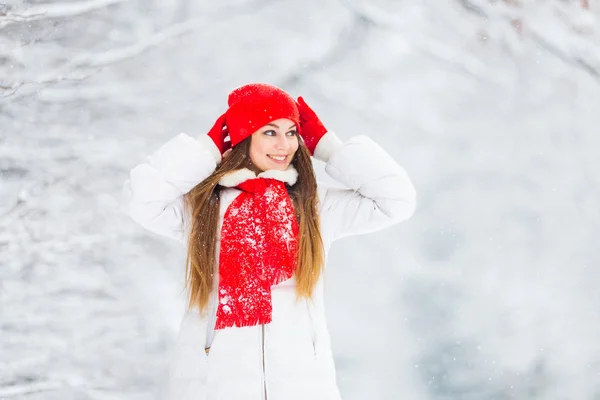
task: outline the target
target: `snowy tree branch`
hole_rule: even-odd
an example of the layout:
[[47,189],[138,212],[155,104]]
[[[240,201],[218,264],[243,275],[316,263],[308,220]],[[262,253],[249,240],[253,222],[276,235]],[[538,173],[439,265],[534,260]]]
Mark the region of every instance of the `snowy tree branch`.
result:
[[45,85],[49,85],[54,84],[65,81],[79,81],[84,80],[92,76],[94,73],[89,73],[78,77],[74,75],[67,77],[58,77],[45,79],[41,79],[29,81],[24,81],[16,82],[10,85],[1,85],[0,90],[6,90],[9,92],[0,94],[0,99],[6,98],[12,96],[19,90],[25,86]]
[[115,49],[100,53],[93,53],[83,54],[72,59],[59,69],[92,68],[102,67],[132,58],[170,39],[190,32],[197,28],[202,22],[197,19],[193,19],[185,22],[176,24],[162,30],[139,42],[119,49]]
[[[96,391],[100,390],[104,392],[108,390],[114,390],[116,389],[101,385],[93,385],[83,382],[71,383],[67,382],[48,381],[44,382],[36,382],[32,383],[0,387],[0,399],[5,399],[13,397],[18,397],[30,394],[48,392],[61,389],[65,387],[74,387],[85,391],[88,397],[96,399],[105,398],[105,396],[95,393]],[[113,283],[105,292],[109,295],[116,299],[119,298],[118,292],[115,288]]]
[[553,55],[566,63],[574,66],[586,72],[600,83],[600,68],[591,65],[588,61],[576,56],[574,57],[569,55],[562,51],[557,47],[553,45],[541,35],[533,31],[529,35],[533,41]]
[[4,15],[0,14],[0,29],[13,24],[37,21],[42,19],[59,18],[67,18],[80,15],[113,5],[129,1],[131,0],[90,0],[90,1],[75,3],[64,3],[44,4],[32,6],[23,12],[19,13],[6,12]]
[[457,52],[457,50],[439,41],[433,40],[422,35],[415,35],[403,26],[395,16],[370,6],[360,6],[353,0],[341,0],[342,4],[357,16],[377,28],[398,32],[408,39],[411,46],[428,56],[448,64],[457,69],[467,73],[479,79],[486,80],[493,79],[491,74],[487,73],[489,68],[482,61],[463,52]]
[[[573,54],[572,46],[561,50],[560,45],[553,44],[551,39],[547,38],[544,33],[536,31],[535,27],[531,26],[527,29],[523,29],[519,25],[519,34],[525,37],[529,37],[532,41],[565,63],[576,67],[585,72],[600,83],[600,53],[596,46],[578,40],[576,48],[583,49],[583,54]],[[517,7],[505,6],[502,2],[495,6],[486,0],[458,0],[458,3],[462,5],[464,9],[490,21],[508,21],[514,25],[515,19],[521,20],[523,17]],[[586,4],[582,4],[582,8],[586,8]]]
[[16,385],[4,387],[0,387],[0,398],[2,399],[11,397],[15,397],[25,395],[33,393],[37,393],[49,391],[56,390],[63,386],[63,385],[57,382],[38,382],[34,383],[20,385]]
[[296,85],[309,74],[315,71],[320,71],[343,59],[343,56],[351,50],[359,47],[366,37],[369,23],[361,18],[355,18],[352,24],[340,32],[335,43],[323,56],[318,59],[309,61],[308,63],[301,63],[300,68],[285,76],[278,84],[283,87],[287,87]]
[[399,19],[387,13],[381,11],[376,8],[368,6],[366,2],[360,6],[353,0],[340,0],[341,4],[358,17],[368,23],[379,28],[394,30],[400,30],[405,28],[402,24],[398,23]]
[[55,70],[47,73],[35,80],[15,82],[9,85],[3,84],[0,89],[11,91],[0,95],[0,99],[14,95],[17,91],[25,85],[45,85],[57,83],[63,81],[78,81],[86,79],[95,73],[89,69],[96,69],[117,63],[137,56],[150,49],[159,45],[168,40],[190,32],[199,27],[202,22],[198,19],[193,19],[182,23],[176,24],[154,34],[137,43],[117,49],[113,49],[100,53],[90,53],[82,54],[71,59]]

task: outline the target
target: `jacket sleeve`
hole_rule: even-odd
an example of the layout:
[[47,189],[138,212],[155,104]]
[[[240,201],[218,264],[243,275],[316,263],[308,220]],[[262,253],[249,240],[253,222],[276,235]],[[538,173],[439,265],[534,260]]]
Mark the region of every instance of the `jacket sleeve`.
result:
[[407,219],[414,213],[416,205],[416,191],[406,171],[381,147],[368,137],[363,135],[356,136],[344,143],[332,132],[328,132],[321,140],[315,150],[314,157],[326,162],[325,171],[345,188],[321,185],[319,190],[321,223],[334,241],[347,236],[368,233],[383,229]]
[[210,138],[204,134],[196,139],[181,133],[164,144],[147,158],[145,162],[136,166],[129,172],[129,176],[122,187],[122,206],[125,213],[142,226],[155,233],[184,242],[185,225],[183,195],[189,191],[213,172],[221,158],[220,152]]

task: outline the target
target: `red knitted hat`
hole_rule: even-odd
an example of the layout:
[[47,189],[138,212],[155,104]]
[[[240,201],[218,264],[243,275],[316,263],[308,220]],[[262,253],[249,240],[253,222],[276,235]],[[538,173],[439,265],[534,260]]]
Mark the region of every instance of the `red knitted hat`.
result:
[[281,89],[272,85],[261,83],[252,83],[237,88],[230,93],[228,97],[228,102],[229,108],[226,113],[226,124],[229,134],[232,146],[236,145],[251,135],[261,127],[274,120],[285,118],[289,119],[296,123],[297,130],[300,130],[300,119],[295,100],[291,96]]

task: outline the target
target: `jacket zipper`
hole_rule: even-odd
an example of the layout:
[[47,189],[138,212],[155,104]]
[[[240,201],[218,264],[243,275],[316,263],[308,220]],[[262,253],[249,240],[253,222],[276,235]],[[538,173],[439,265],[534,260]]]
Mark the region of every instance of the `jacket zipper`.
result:
[[261,326],[261,369],[262,391],[262,398],[263,400],[267,400],[267,392],[266,379],[265,356],[265,327],[263,323]]
[[217,308],[216,305],[217,302],[211,299],[209,306],[209,316],[206,334],[206,338],[205,349],[206,356],[208,356],[214,339],[215,333],[215,328]]
[[311,341],[313,349],[313,356],[317,357],[316,356],[316,348],[315,339],[316,335],[314,327],[314,323],[312,315],[310,306],[307,299],[305,299],[306,310],[307,310],[309,320],[310,328]]

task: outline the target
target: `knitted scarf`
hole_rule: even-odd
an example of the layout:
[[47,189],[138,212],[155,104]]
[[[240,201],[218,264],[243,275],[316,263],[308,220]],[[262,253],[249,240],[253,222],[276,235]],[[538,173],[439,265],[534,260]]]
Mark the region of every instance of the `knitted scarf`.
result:
[[285,171],[267,171],[256,177],[237,182],[253,172],[246,170],[239,170],[232,182],[242,192],[234,199],[225,212],[221,233],[219,261],[218,305],[217,312],[216,329],[237,326],[251,326],[270,323],[272,319],[271,287],[292,277],[296,264],[296,254],[298,238],[298,226],[292,202],[284,182],[296,183],[297,171],[292,167]]

